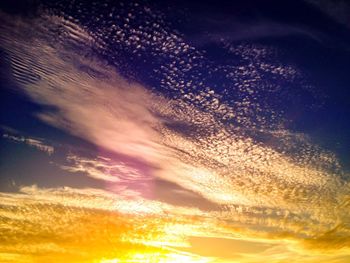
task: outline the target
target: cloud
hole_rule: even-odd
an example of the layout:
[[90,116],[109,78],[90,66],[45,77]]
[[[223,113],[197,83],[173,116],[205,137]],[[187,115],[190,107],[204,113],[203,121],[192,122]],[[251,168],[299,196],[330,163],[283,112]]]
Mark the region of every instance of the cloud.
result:
[[347,27],[349,27],[349,23],[348,23],[350,18],[349,14],[350,8],[349,4],[345,1],[322,1],[306,0],[306,2],[314,6],[324,13],[337,22],[342,24]]
[[[98,148],[100,157],[89,158],[73,154],[68,156],[68,163],[60,167],[72,172],[82,172],[91,177],[108,182],[107,187],[128,184],[124,190],[140,181],[149,181],[155,178],[171,182],[218,205],[223,210],[206,212],[193,208],[174,206],[143,197],[140,193],[143,189],[116,192],[92,189],[39,189],[35,187],[23,187],[20,194],[2,195],[8,242],[2,252],[25,251],[44,262],[50,259],[36,252],[50,250],[62,261],[69,255],[76,261],[131,257],[124,260],[144,260],[143,255],[150,253],[163,262],[172,255],[169,246],[187,246],[186,237],[194,236],[238,238],[281,242],[285,240],[293,249],[300,244],[303,255],[308,244],[313,250],[321,240],[330,240],[321,250],[330,248],[349,249],[348,238],[343,236],[348,232],[346,205],[350,186],[341,177],[344,173],[334,155],[310,143],[307,137],[286,131],[283,126],[271,125],[261,117],[261,121],[254,122],[255,113],[265,109],[257,102],[259,88],[249,86],[243,76],[254,82],[261,77],[258,70],[249,64],[246,68],[235,68],[230,76],[243,79],[237,91],[244,99],[231,105],[208,87],[202,86],[199,93],[179,88],[181,96],[172,98],[124,78],[111,66],[91,55],[94,38],[77,25],[73,27],[81,33],[62,39],[50,35],[58,25],[72,28],[63,18],[45,16],[30,21],[14,20],[4,17],[0,27],[2,48],[8,53],[14,78],[20,85],[20,89],[35,102],[47,107],[36,116],[49,124],[92,143]],[[248,61],[266,56],[265,50],[240,46],[229,50],[239,53]],[[294,70],[260,63],[258,66],[287,78],[295,77]],[[277,141],[280,149],[258,141],[254,133],[260,132],[272,141]],[[165,77],[175,83],[176,71],[173,67]],[[270,113],[282,124],[284,119],[268,107]],[[42,143],[31,139],[27,143],[46,149]],[[90,40],[82,44],[78,35]],[[94,254],[90,254],[91,244],[96,245]],[[52,242],[45,242],[45,236],[50,236]],[[29,223],[23,219],[30,213]],[[161,248],[160,244],[167,244],[168,248]],[[11,207],[21,211],[16,214]],[[114,158],[105,157],[112,153]],[[141,251],[135,254],[135,247]]]
[[[91,189],[78,190],[66,188],[62,189],[39,189],[35,186],[22,188],[20,194],[1,194],[1,201],[2,233],[6,235],[0,245],[0,259],[11,258],[16,261],[16,254],[22,254],[17,259],[25,261],[27,257],[32,261],[41,262],[49,261],[62,262],[66,260],[73,262],[94,262],[111,259],[126,262],[147,262],[140,257],[150,255],[155,260],[165,260],[178,257],[196,262],[202,257],[175,251],[165,247],[164,244],[184,245],[183,237],[179,234],[171,236],[168,227],[177,224],[185,224],[192,220],[172,217],[166,217],[156,202],[143,203],[138,205],[130,201],[123,200],[110,193],[104,191]],[[148,241],[159,241],[159,246],[149,244]],[[16,211],[11,209],[16,202]]]
[[[67,187],[61,188],[39,188],[35,186],[21,188],[19,193],[0,194],[3,241],[0,246],[0,259],[4,259],[43,262],[53,260],[60,262],[67,260],[71,262],[101,262],[111,260],[126,262],[171,262],[176,259],[188,262],[229,262],[236,259],[240,262],[258,262],[264,259],[270,262],[276,262],[291,258],[309,261],[322,259],[335,260],[345,258],[350,248],[341,250],[336,253],[315,247],[311,250],[299,245],[298,239],[286,236],[273,239],[260,237],[248,231],[245,227],[225,228],[225,223],[209,212],[204,213],[196,209],[190,209],[141,198],[131,200],[104,190],[91,188],[77,189]],[[218,246],[213,247],[213,239]]]
[[142,176],[138,170],[129,166],[122,162],[112,160],[109,158],[98,157],[94,159],[89,158],[85,158],[75,155],[70,154],[67,158],[69,165],[65,165],[59,166],[63,169],[72,172],[84,172],[89,176],[96,179],[112,182],[124,182],[137,181],[142,179]]
[[41,141],[41,140],[28,137],[29,138],[27,138],[23,136],[12,135],[7,133],[4,133],[2,137],[7,139],[10,140],[21,143],[24,143],[28,145],[46,153],[51,156],[54,152],[54,147],[50,145],[45,144],[45,142]]
[[[334,157],[304,141],[300,145],[298,141],[281,141],[286,145],[293,143],[301,154],[296,154],[297,159],[292,155],[284,154],[266,145],[258,143],[250,137],[234,130],[232,126],[226,126],[214,116],[220,111],[216,105],[221,103],[218,99],[213,100],[206,106],[206,110],[196,106],[196,102],[206,105],[206,96],[212,94],[212,90],[196,98],[192,93],[184,94],[184,98],[176,99],[167,99],[162,95],[153,93],[139,84],[130,82],[118,75],[113,68],[92,57],[85,57],[78,54],[67,44],[71,39],[59,42],[53,49],[51,39],[31,37],[38,44],[28,45],[20,32],[29,25],[23,24],[15,28],[15,40],[5,29],[3,47],[11,53],[11,63],[14,73],[27,67],[28,73],[38,76],[35,82],[31,80],[21,84],[23,91],[37,103],[49,106],[54,110],[43,111],[38,114],[39,118],[52,125],[91,142],[98,146],[102,154],[107,150],[138,161],[149,167],[151,176],[158,177],[175,183],[221,205],[259,206],[289,210],[297,214],[307,212],[316,218],[325,217],[325,220],[333,220],[328,211],[338,203],[334,199],[338,194],[341,183],[335,172],[329,171],[321,165],[326,158],[332,164],[337,162]],[[83,170],[92,176],[114,180],[107,172],[98,173],[93,166],[89,173],[86,167],[87,161],[75,159],[76,166],[69,169]],[[46,25],[54,27],[62,21],[45,16]],[[33,22],[35,30],[29,32],[48,30],[41,27],[42,22]],[[223,104],[224,112],[230,111],[230,106]],[[189,129],[177,129],[179,123]],[[305,200],[313,205],[307,207]],[[94,77],[87,72],[95,72]],[[310,163],[311,157],[317,160]],[[22,70],[20,74],[28,74]]]

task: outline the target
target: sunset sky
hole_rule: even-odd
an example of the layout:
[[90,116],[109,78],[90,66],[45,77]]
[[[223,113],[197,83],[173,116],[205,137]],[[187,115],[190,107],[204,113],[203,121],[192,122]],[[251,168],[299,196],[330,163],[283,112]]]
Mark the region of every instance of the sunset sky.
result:
[[152,263],[211,262],[219,263],[288,262],[350,262],[350,7],[346,1],[219,1],[22,1],[0,2],[0,105],[0,262],[89,262],[93,263],[146,262]]

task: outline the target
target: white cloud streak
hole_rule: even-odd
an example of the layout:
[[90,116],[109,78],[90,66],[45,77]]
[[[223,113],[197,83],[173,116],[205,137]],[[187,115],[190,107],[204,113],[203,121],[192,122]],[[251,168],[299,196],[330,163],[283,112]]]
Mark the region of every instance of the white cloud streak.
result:
[[5,133],[3,134],[3,138],[17,142],[22,143],[24,143],[39,150],[44,152],[48,154],[48,155],[52,155],[54,152],[54,147],[50,145],[45,144],[45,142],[41,141],[41,140],[28,137],[13,135]]

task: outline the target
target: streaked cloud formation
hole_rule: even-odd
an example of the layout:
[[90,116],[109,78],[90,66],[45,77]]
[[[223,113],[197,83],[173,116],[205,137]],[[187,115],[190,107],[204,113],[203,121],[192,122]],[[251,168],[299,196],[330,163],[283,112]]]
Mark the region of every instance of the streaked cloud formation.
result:
[[[216,237],[216,243],[226,246],[235,245],[235,252],[222,251],[229,263],[235,260],[242,262],[258,262],[262,258],[274,263],[291,257],[296,260],[301,259],[306,262],[312,262],[321,258],[338,262],[345,262],[348,249],[337,250],[338,254],[328,253],[321,249],[307,249],[300,245],[298,239],[283,235],[279,237],[254,237],[254,232],[246,231],[244,227],[233,227],[219,220],[215,220],[215,214],[204,214],[199,210],[171,206],[163,203],[143,199],[131,200],[99,189],[87,189],[81,190],[69,188],[43,189],[32,186],[22,188],[18,194],[1,194],[1,213],[3,220],[2,233],[3,242],[0,255],[3,260],[22,262],[45,262],[53,260],[60,262],[68,260],[75,262],[106,262],[110,261],[133,262],[178,262],[182,260],[189,262],[225,262],[215,250],[209,240]],[[197,239],[188,239],[190,235],[197,236]],[[200,251],[196,246],[196,241],[200,247]]]
[[71,172],[82,172],[87,174],[87,175],[96,179],[113,182],[120,182],[122,181],[127,182],[136,180],[140,180],[142,175],[137,170],[130,167],[121,162],[114,162],[110,158],[98,157],[94,159],[83,158],[75,155],[69,155],[67,158],[70,164],[61,166],[61,168],[67,170]]
[[[0,259],[10,262],[61,262],[69,260],[73,262],[235,262],[285,261],[322,262],[346,262],[350,251],[349,182],[335,155],[311,143],[307,135],[290,132],[283,125],[284,117],[271,106],[258,103],[256,98],[262,91],[245,81],[238,89],[241,96],[234,105],[226,102],[223,96],[206,87],[196,94],[186,83],[174,81],[178,69],[170,65],[165,77],[170,89],[178,90],[180,95],[172,98],[143,85],[125,79],[110,65],[95,57],[87,56],[95,48],[106,50],[103,41],[70,20],[47,14],[35,19],[25,19],[2,14],[0,30],[1,34],[1,46],[5,51],[11,66],[13,79],[17,82],[20,90],[35,102],[46,108],[36,116],[44,122],[91,143],[99,149],[95,157],[79,155],[78,151],[67,154],[67,162],[58,166],[67,171],[82,173],[92,178],[106,182],[105,189],[76,189],[68,187],[43,189],[34,186],[23,186],[18,193],[1,193],[1,210],[2,244],[0,248]],[[143,193],[157,187],[157,178],[177,185],[184,192],[193,193],[219,206],[220,210],[206,211],[194,208],[171,205]],[[248,62],[254,57],[261,68],[286,79],[299,78],[298,70],[290,67],[265,64],[258,58],[274,51],[260,47],[228,46],[229,52],[240,54]],[[173,52],[172,45],[184,53],[195,48],[178,44],[182,41],[179,36],[170,34],[169,45],[162,44],[164,53]],[[259,70],[236,67],[228,76],[234,78],[250,75],[252,82],[259,82]],[[21,141],[52,154],[54,149],[38,140],[7,136],[11,140]],[[211,237],[221,244],[235,244],[237,251],[232,253],[210,250]],[[268,138],[267,142],[260,142],[255,134],[261,134]],[[267,120],[266,112],[274,116]],[[249,246],[255,247],[254,251],[248,250]],[[198,245],[209,250],[197,249]],[[154,45],[163,43],[155,40]],[[206,63],[199,59],[194,61]]]
[[13,135],[6,133],[5,133],[1,136],[4,138],[17,142],[24,143],[41,151],[45,152],[50,155],[52,155],[54,152],[54,147],[46,144],[38,139],[30,138],[26,138],[22,136],[18,137],[20,136]]

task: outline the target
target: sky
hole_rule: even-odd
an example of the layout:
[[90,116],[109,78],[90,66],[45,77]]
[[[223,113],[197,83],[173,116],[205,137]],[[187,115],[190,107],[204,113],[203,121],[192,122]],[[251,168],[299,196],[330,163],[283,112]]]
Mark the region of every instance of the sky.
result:
[[21,1],[5,1],[0,4],[0,113],[0,262],[91,262],[95,263],[137,262],[164,263],[187,262],[349,262],[350,258],[350,123],[348,119],[350,112],[350,74],[350,5],[345,1],[203,1]]

